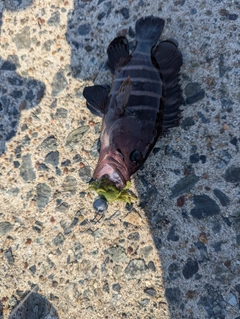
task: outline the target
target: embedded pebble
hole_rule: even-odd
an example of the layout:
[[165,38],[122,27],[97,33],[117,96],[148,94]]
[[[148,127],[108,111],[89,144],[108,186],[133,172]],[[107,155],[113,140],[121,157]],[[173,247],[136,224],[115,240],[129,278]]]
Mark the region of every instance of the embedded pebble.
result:
[[191,174],[187,176],[178,181],[171,189],[172,195],[171,193],[170,198],[174,198],[179,196],[191,190],[199,180],[199,177],[194,174]]
[[193,197],[195,207],[191,210],[191,215],[196,218],[198,219],[202,219],[208,217],[220,214],[220,209],[216,202],[213,199],[206,195],[194,195],[194,199]]
[[79,127],[71,132],[67,137],[66,142],[66,146],[73,147],[78,144],[81,140],[84,134],[89,130],[89,126],[87,125],[85,126],[83,126]]
[[129,279],[137,278],[137,279],[141,278],[141,277],[147,270],[146,264],[145,263],[143,259],[134,259],[130,261],[126,268],[124,272],[125,272],[126,277]]
[[68,85],[68,83],[63,71],[61,70],[54,75],[52,83],[52,96],[54,97],[56,96],[64,90]]
[[9,222],[0,222],[0,235],[5,235],[13,229],[13,225]]
[[36,179],[36,174],[33,168],[31,157],[31,154],[28,154],[22,157],[22,164],[19,169],[20,171],[20,175],[23,179],[23,180],[27,182],[32,181]]
[[186,102],[187,104],[191,104],[195,103],[200,100],[204,98],[205,94],[205,92],[201,87],[199,83],[193,82],[195,83],[189,83],[185,88]]
[[51,188],[45,183],[39,183],[36,188],[37,195],[36,200],[37,205],[40,210],[44,208],[47,204],[48,203],[51,196]]

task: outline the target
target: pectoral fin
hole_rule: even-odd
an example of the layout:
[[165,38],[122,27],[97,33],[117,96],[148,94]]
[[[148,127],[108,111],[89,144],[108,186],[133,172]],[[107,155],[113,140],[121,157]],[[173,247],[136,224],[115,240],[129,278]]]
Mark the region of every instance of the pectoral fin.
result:
[[90,111],[95,115],[102,117],[106,112],[107,110],[107,106],[109,90],[105,87],[100,85],[95,85],[93,86],[85,87],[83,91],[83,95],[87,102],[87,106]]
[[128,77],[121,85],[116,96],[116,110],[119,112],[117,112],[119,115],[124,113],[125,108],[128,102],[132,89],[132,83],[131,85],[130,77]]

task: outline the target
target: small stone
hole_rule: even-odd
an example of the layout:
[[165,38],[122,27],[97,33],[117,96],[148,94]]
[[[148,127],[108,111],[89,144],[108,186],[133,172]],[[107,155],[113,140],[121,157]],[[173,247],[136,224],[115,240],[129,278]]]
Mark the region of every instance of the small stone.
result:
[[[143,299],[139,302],[142,307],[145,307],[149,304],[150,300],[149,298],[144,298],[146,299]],[[125,318],[127,318],[126,316]]]
[[50,187],[46,184],[45,183],[41,183],[37,185],[36,191],[37,195],[36,200],[37,205],[40,210],[44,208],[47,204],[48,203],[51,196],[51,191]]
[[156,290],[155,289],[151,287],[152,288],[148,288],[144,289],[144,293],[152,297],[155,297],[156,295]]
[[231,293],[229,293],[228,297],[227,295],[227,300],[228,304],[229,304],[234,307],[236,307],[238,304],[236,297]]
[[238,19],[238,15],[236,14],[229,14],[228,17],[228,19],[234,21]]
[[65,239],[62,233],[59,233],[52,241],[54,245],[59,246],[61,246],[63,243]]
[[218,198],[222,206],[226,207],[230,202],[230,201],[229,197],[220,190],[218,189],[214,189],[213,191],[214,195]]
[[165,296],[169,304],[178,304],[180,302],[181,298],[181,290],[177,287],[173,288],[166,288],[165,291]]
[[51,135],[45,139],[43,139],[45,140],[41,143],[40,148],[43,148],[49,151],[51,151],[56,150],[58,145],[57,140],[54,135]]
[[200,158],[198,153],[197,153],[190,155],[189,159],[190,161],[190,163],[194,164],[199,162],[199,160]]
[[221,224],[220,224],[218,219],[214,218],[210,220],[211,225],[213,233],[215,234],[219,232],[221,229]]
[[84,36],[89,34],[91,30],[91,25],[89,24],[83,24],[79,26],[78,29],[78,33],[80,36]]
[[193,83],[189,83],[185,88],[186,102],[187,104],[191,104],[195,103],[200,100],[204,98],[205,94],[205,91],[202,89],[201,88],[199,83],[195,82]]
[[20,167],[20,175],[23,179],[23,180],[27,182],[32,181],[36,179],[36,174],[33,168],[32,163],[31,156],[32,155],[28,154],[24,156],[23,155],[22,161],[22,165]]
[[58,108],[57,107],[56,112],[54,116],[54,118],[67,118],[68,114],[68,110],[64,108]]
[[156,269],[155,265],[153,261],[150,261],[147,266],[149,268],[147,269],[151,269],[150,270],[155,272],[156,270]]
[[194,243],[194,244],[198,249],[200,253],[200,258],[199,262],[202,262],[209,261],[209,259],[206,245],[202,242],[199,241],[199,242]]
[[79,127],[70,133],[67,137],[66,142],[66,146],[73,147],[77,145],[78,145],[82,138],[85,133],[89,130],[89,126],[87,125],[85,126],[83,126]]
[[80,169],[78,173],[79,173],[79,176],[83,182],[87,183],[91,180],[92,176],[92,170],[90,166],[84,166],[84,167]]
[[12,252],[12,248],[10,246],[4,253],[4,257],[6,258],[9,265],[13,265],[15,260],[14,259]]
[[48,166],[43,163],[40,163],[38,166],[37,170],[40,171],[48,171],[49,170]]
[[132,232],[134,233],[130,233],[127,238],[127,239],[137,241],[140,239],[140,236],[138,232]]
[[53,78],[52,85],[52,96],[54,97],[56,96],[65,89],[68,85],[68,83],[63,71],[61,70],[57,72]]
[[240,167],[232,166],[231,166],[226,170],[225,174],[224,179],[225,177],[226,182],[236,183],[240,182]]
[[83,254],[83,250],[84,246],[80,243],[79,242],[75,242],[73,246],[73,250],[72,248],[73,251],[75,260],[79,260],[81,259]]
[[60,164],[62,165],[60,166],[66,167],[71,165],[71,161],[68,159],[66,160]]
[[132,278],[140,279],[147,270],[147,268],[143,259],[134,259],[130,261],[125,270],[125,274],[128,279],[134,279]]
[[78,188],[78,184],[76,178],[72,176],[68,175],[70,176],[66,176],[64,180],[62,185],[63,191],[68,192],[74,193],[76,192]]
[[60,205],[56,206],[56,211],[57,211],[65,213],[69,210],[70,206],[67,202],[62,202]]
[[218,241],[220,242],[217,242],[213,244],[212,245],[212,246],[215,251],[216,252],[220,252],[221,250],[221,246],[223,243],[223,241]]
[[36,273],[36,265],[34,265],[30,267],[29,270],[33,275]]
[[185,203],[185,196],[183,195],[181,196],[177,199],[177,206],[179,207],[183,207]]
[[103,233],[102,229],[98,229],[92,232],[92,236],[95,238],[101,238],[103,234]]
[[155,246],[157,250],[161,250],[160,249],[162,246],[162,241],[160,237],[158,237],[154,236],[153,238]]
[[138,226],[140,226],[144,224],[144,223],[140,215],[136,212],[133,211],[131,212],[124,218],[124,222],[126,222],[133,225]]
[[0,222],[0,234],[1,236],[5,235],[13,229],[13,225],[9,222]]
[[17,50],[28,49],[31,47],[30,26],[24,26],[26,27],[22,28],[20,32],[15,35],[15,37],[13,37],[13,41],[15,44],[17,48]]
[[120,10],[122,11],[120,11],[124,18],[124,19],[128,19],[129,17],[129,9],[125,7]]
[[114,262],[126,262],[127,258],[127,256],[125,252],[125,249],[121,246],[115,246],[117,247],[112,247],[105,250],[105,254],[109,254]]
[[194,259],[189,258],[187,262],[184,266],[183,271],[183,275],[185,278],[186,279],[191,279],[189,278],[193,277],[193,275],[197,273],[199,268],[198,265],[197,261],[193,260]]
[[103,285],[103,291],[107,292],[108,294],[110,292],[109,285],[110,284],[106,283]]
[[153,247],[149,245],[150,246],[146,246],[140,249],[140,254],[142,254],[144,258],[148,258],[153,249]]
[[47,22],[48,25],[51,26],[58,26],[60,23],[60,14],[57,10],[55,13],[54,11],[51,15],[51,16]]
[[113,284],[112,287],[113,290],[119,293],[120,293],[121,288],[120,284],[116,283],[118,284]]
[[99,138],[95,140],[89,152],[91,156],[94,156],[92,157],[97,158],[99,155],[100,147],[99,143],[100,145],[100,140]]
[[189,175],[183,178],[176,183],[171,189],[172,193],[170,196],[170,198],[174,198],[183,194],[190,191],[199,180],[199,177],[194,174],[189,174]]
[[206,195],[194,195],[194,202],[195,206],[191,211],[191,215],[196,218],[199,219],[203,219],[207,217],[220,214],[220,209],[216,202],[208,196]]
[[180,236],[175,233],[177,229],[176,225],[173,225],[170,229],[168,234],[167,236],[167,240],[170,241],[175,241],[175,242],[179,240]]
[[105,12],[101,12],[97,17],[97,18],[100,22],[104,17],[106,14]]
[[53,165],[55,167],[57,167],[59,163],[59,152],[57,151],[53,151],[49,153],[48,153],[45,158],[45,163]]

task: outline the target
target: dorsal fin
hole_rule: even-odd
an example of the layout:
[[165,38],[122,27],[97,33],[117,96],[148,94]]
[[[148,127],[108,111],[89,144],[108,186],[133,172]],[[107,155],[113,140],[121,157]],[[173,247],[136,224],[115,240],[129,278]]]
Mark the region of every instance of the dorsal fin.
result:
[[183,99],[182,92],[179,82],[179,73],[182,63],[182,56],[176,45],[172,42],[167,40],[167,41],[160,42],[158,46],[154,49],[152,53],[158,65],[161,75],[163,83],[163,95],[164,110],[162,126],[162,132],[163,134],[167,132],[169,128],[176,126],[179,124],[181,109],[180,111],[180,107],[183,103]]
[[102,117],[107,111],[107,105],[108,99],[109,89],[103,86],[99,85],[95,85],[93,86],[85,87],[83,91],[83,95],[87,102],[87,106],[90,111],[95,115]]
[[107,64],[113,74],[114,74],[116,70],[117,70],[127,63],[131,57],[129,54],[129,48],[128,41],[125,37],[121,36],[114,39],[109,45],[107,50],[108,58]]

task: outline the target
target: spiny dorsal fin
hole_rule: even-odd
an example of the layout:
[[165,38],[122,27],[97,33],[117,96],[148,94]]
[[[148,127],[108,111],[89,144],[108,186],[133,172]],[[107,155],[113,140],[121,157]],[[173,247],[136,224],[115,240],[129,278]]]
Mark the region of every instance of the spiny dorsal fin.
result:
[[130,58],[129,52],[128,39],[127,41],[126,37],[121,36],[114,39],[109,45],[107,50],[108,58],[107,64],[113,74],[114,74],[116,70],[117,70],[127,63],[131,57]]
[[83,95],[84,97],[87,101],[87,106],[90,111],[95,115],[102,117],[107,111],[107,105],[108,99],[109,89],[103,86],[99,85],[95,85],[93,86],[85,87],[83,91]]

